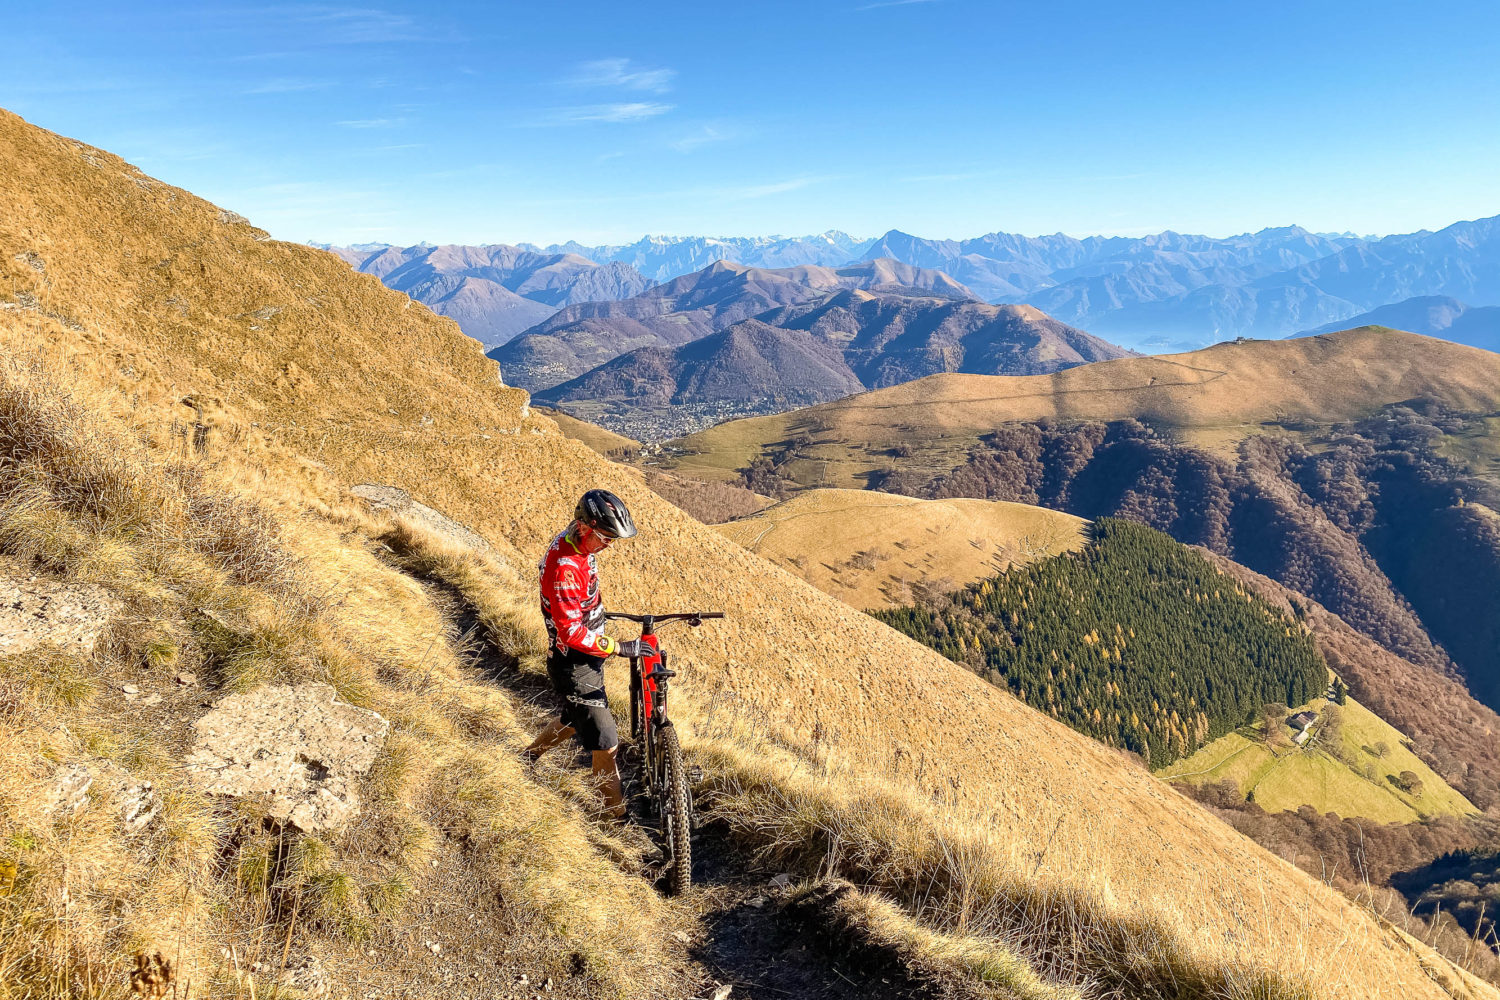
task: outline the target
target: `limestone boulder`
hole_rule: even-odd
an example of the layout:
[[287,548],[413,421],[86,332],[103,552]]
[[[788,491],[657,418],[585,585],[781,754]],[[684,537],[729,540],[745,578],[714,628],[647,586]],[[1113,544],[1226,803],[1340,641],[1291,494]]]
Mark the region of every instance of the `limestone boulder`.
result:
[[48,642],[68,650],[91,655],[99,638],[118,612],[120,604],[107,591],[97,586],[61,583],[33,577],[13,576],[0,571],[0,656],[15,655]]
[[269,817],[308,833],[337,830],[359,813],[357,778],[371,768],[390,726],[379,714],[339,701],[331,685],[309,683],[293,686],[274,686],[227,697],[193,724],[197,739],[184,765],[197,788],[212,794],[265,798]]

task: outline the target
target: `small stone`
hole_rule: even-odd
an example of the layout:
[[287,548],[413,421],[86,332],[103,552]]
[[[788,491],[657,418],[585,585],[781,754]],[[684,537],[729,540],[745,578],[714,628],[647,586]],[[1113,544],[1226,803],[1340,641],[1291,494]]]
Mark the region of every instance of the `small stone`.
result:
[[144,706],[154,705],[159,703],[164,699],[160,693],[154,692],[141,699],[141,704]]
[[777,875],[770,880],[770,886],[779,890],[784,890],[790,887],[792,880],[790,874],[783,873]]
[[765,906],[769,900],[764,895],[758,895],[746,901],[746,905],[756,908],[761,908]]
[[553,980],[549,977],[545,982],[543,987],[545,992],[550,992],[554,989]]
[[713,994],[712,1000],[726,1000],[731,994],[733,989],[732,984],[723,984],[717,988]]
[[686,944],[690,943],[691,940],[690,935],[683,931],[673,931],[673,937],[681,943]]
[[122,693],[129,697],[137,695],[140,693],[140,689],[137,685],[128,683],[121,686]]
[[186,686],[190,686],[196,684],[198,679],[194,673],[188,672],[181,672],[176,675],[176,682],[181,685]]
[[428,944],[429,949],[434,955],[441,954],[441,945],[435,941]]
[[529,977],[525,974],[521,974],[518,979],[518,985],[527,985],[529,982]]

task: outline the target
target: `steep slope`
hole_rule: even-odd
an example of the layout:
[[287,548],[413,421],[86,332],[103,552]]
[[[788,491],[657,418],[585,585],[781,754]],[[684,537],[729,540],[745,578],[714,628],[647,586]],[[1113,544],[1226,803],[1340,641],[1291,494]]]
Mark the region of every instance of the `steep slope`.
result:
[[[501,386],[494,365],[453,325],[314,249],[272,242],[193,196],[149,179],[120,160],[0,115],[0,239],[18,252],[0,255],[0,332],[8,352],[44,349],[51,364],[66,364],[162,458],[193,451],[246,493],[280,489],[288,521],[304,519],[333,547],[344,537],[348,485],[371,480],[402,487],[482,533],[516,581],[515,608],[522,607],[531,563],[586,486],[609,486],[627,499],[645,529],[624,557],[605,561],[605,584],[616,607],[726,607],[724,627],[674,638],[674,708],[733,836],[802,877],[823,868],[881,890],[887,901],[867,904],[911,953],[942,957],[977,991],[981,972],[1023,996],[1078,996],[1085,981],[1128,995],[1313,996],[1362,998],[1496,996],[1393,928],[1235,833],[1126,762],[699,525],[647,491],[636,472],[606,463],[526,410],[523,394]],[[386,650],[386,676],[408,677],[407,701],[442,705],[448,740],[477,742],[414,807],[432,808],[441,850],[514,868],[504,891],[451,882],[424,888],[423,905],[469,905],[526,891],[550,869],[552,834],[580,821],[532,794],[520,767],[489,784],[473,777],[483,760],[507,761],[520,741],[469,701],[510,702],[478,672],[424,683],[418,649]],[[711,936],[690,914],[637,893],[619,871],[585,886],[592,902],[543,920],[522,909],[485,913],[484,927],[527,927],[544,941],[589,939],[578,923],[609,900],[621,940],[601,933],[573,960],[581,978],[606,976],[606,964],[671,946],[674,920]],[[205,981],[222,941],[211,922],[175,922],[149,936]],[[498,967],[450,951],[401,988],[440,996]],[[539,805],[530,827],[498,839],[482,815],[443,826],[440,812],[466,803]],[[326,565],[318,573],[373,612],[381,603],[374,577]],[[417,712],[402,718],[416,765],[437,735]],[[614,847],[579,837],[575,865],[602,872]],[[200,886],[216,878],[217,849],[181,859]],[[661,996],[666,985],[625,975],[608,987],[626,995]],[[276,922],[271,930],[290,939],[332,932]],[[368,690],[386,711],[387,683],[372,675]],[[362,953],[331,935],[322,946],[341,956]],[[374,556],[358,543],[346,555],[364,568]],[[492,996],[500,982],[481,978],[475,989]]]
[[906,289],[872,292],[852,288],[810,303],[772,310],[679,348],[643,348],[615,359],[575,379],[539,392],[537,398],[635,436],[656,440],[684,434],[727,419],[780,412],[943,371],[991,374],[1024,374],[1053,371],[1095,360],[1125,356],[1126,352],[1024,306],[991,306],[980,302],[931,297]]
[[[732,422],[681,439],[680,469],[709,478],[735,478],[756,460],[779,460],[792,480],[803,485],[864,487],[871,477],[894,468],[883,451],[900,445],[909,449],[900,469],[914,476],[939,474],[958,466],[979,437],[1005,421],[1138,419],[1173,429],[1189,439],[1232,451],[1242,437],[1270,425],[1300,422],[1329,423],[1366,416],[1386,405],[1426,396],[1466,412],[1490,412],[1500,407],[1500,355],[1377,327],[1297,340],[1230,343],[1187,354],[1105,361],[1047,375],[1015,377],[939,375],[792,413]],[[810,436],[792,455],[784,447],[801,433]]]
[[363,252],[348,248],[329,248],[357,270],[378,276],[386,286],[402,291],[441,314],[456,320],[464,331],[490,349],[503,343],[554,314],[558,309],[575,303],[621,299],[637,295],[655,283],[625,264],[610,263],[602,265],[573,254],[543,254],[508,245],[465,246],[424,244],[405,248],[386,247]]
[[1472,307],[1450,296],[1418,296],[1403,301],[1380,307],[1355,317],[1342,324],[1332,324],[1291,335],[1295,337],[1314,336],[1349,327],[1368,325],[1377,325],[1443,339],[1500,353],[1500,306]]
[[716,527],[722,534],[856,609],[903,606],[924,595],[955,589],[1040,557],[1083,546],[1083,520],[1064,513],[1022,504],[963,499],[935,501],[853,490],[810,490],[749,516]]
[[886,260],[835,269],[813,266],[776,269],[751,268],[722,261],[621,302],[586,304],[567,308],[492,354],[517,386],[536,391],[570,380],[618,356],[643,347],[672,347],[686,344],[775,307],[817,299],[836,289],[898,286],[923,289],[947,296],[972,298],[972,294],[945,275]]

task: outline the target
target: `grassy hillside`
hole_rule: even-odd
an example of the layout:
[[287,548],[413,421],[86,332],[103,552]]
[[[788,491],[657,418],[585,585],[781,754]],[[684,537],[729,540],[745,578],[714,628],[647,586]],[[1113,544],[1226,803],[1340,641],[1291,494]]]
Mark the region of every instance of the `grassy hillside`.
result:
[[[1477,810],[1410,750],[1405,736],[1351,698],[1342,708],[1345,719],[1337,751],[1325,740],[1313,739],[1304,747],[1269,747],[1264,739],[1265,725],[1263,720],[1224,736],[1158,773],[1163,778],[1199,785],[1231,780],[1242,795],[1270,812],[1293,810],[1308,804],[1320,813],[1334,813],[1343,818],[1364,818],[1383,823],[1412,822],[1442,815],[1476,815]],[[1422,783],[1420,795],[1402,788],[1396,779],[1404,770],[1416,774]],[[1329,701],[1318,699],[1294,708],[1326,715]]]
[[1084,544],[1082,519],[1044,508],[1012,503],[965,500],[932,501],[853,490],[817,490],[804,492],[755,514],[717,527],[721,533],[833,596],[861,609],[907,605],[920,595],[946,592],[1037,558],[1075,549]]
[[958,466],[982,434],[1007,421],[1137,419],[1173,428],[1189,442],[1229,452],[1245,436],[1305,422],[1326,423],[1363,417],[1386,405],[1427,395],[1461,410],[1491,412],[1500,409],[1500,355],[1377,327],[1296,340],[1226,343],[1188,354],[1103,361],[1050,375],[1020,377],[940,375],[785,414],[730,422],[678,440],[682,473],[711,478],[736,478],[757,459],[775,460],[800,487],[864,487],[876,475],[897,465],[914,477],[936,475]]
[[[4,542],[39,573],[90,579],[119,591],[137,628],[102,660],[72,665],[94,685],[57,685],[67,673],[7,662],[7,677],[24,688],[24,711],[0,717],[7,764],[0,819],[12,889],[4,905],[6,981],[24,996],[119,995],[134,952],[161,948],[201,990],[247,996],[241,960],[318,952],[342,992],[490,996],[527,962],[557,978],[563,994],[653,996],[703,988],[712,971],[693,956],[720,946],[716,921],[649,892],[630,847],[590,823],[574,772],[554,765],[528,776],[513,755],[537,720],[527,707],[541,645],[531,612],[531,565],[586,486],[608,486],[630,503],[643,535],[604,563],[604,586],[616,608],[724,607],[724,626],[676,638],[675,708],[728,840],[798,879],[840,875],[859,887],[844,911],[916,968],[939,969],[959,995],[1078,997],[1087,989],[1141,997],[1489,997],[1497,995],[1386,923],[1246,840],[1127,761],[715,534],[648,491],[637,472],[610,464],[537,417],[458,328],[322,251],[270,241],[235,217],[100,152],[0,114],[0,343],[8,356],[36,358],[6,375],[6,433],[29,419],[46,446],[6,443],[6,502],[27,502],[33,528]],[[369,822],[332,843],[268,841],[182,781],[175,731],[102,695],[122,675],[169,688],[173,667],[148,627],[160,621],[188,658],[205,657],[206,700],[282,677],[322,679],[393,721],[393,740],[376,763]],[[177,817],[146,845],[113,837],[100,811],[82,827],[42,825],[28,807],[40,776],[103,752],[160,787]],[[397,485],[484,535],[492,554],[454,553],[359,511],[347,489],[360,481]],[[268,549],[241,517],[214,514],[238,503],[266,511],[301,579],[278,591],[269,578],[234,581],[235,551]],[[486,673],[437,637],[461,635],[462,607],[475,608],[496,662]],[[225,505],[179,495],[200,475]],[[423,950],[435,927],[466,946]],[[191,695],[162,719],[203,711]],[[400,876],[410,893],[375,891]]]

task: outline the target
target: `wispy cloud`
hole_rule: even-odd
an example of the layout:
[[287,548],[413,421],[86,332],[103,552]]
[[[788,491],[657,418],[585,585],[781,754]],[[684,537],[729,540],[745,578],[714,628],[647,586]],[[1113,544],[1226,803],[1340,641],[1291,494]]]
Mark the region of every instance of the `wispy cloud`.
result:
[[673,105],[653,102],[625,102],[580,106],[556,109],[548,114],[547,121],[552,124],[587,123],[627,123],[647,120],[673,111]]
[[426,34],[411,16],[373,8],[327,5],[274,5],[229,12],[225,17],[240,19],[253,18],[263,23],[267,20],[297,27],[301,37],[297,41],[307,44],[326,44],[349,45],[418,41],[426,39]]
[[668,68],[649,68],[634,66],[628,58],[611,58],[582,63],[566,82],[573,86],[596,88],[619,88],[660,94],[668,91],[677,72]]
[[870,3],[854,8],[859,11],[902,6],[940,2],[942,0],[879,0],[879,2]]
[[329,88],[334,85],[332,81],[325,80],[290,78],[273,78],[247,88],[242,92],[248,95],[257,95],[302,92]]
[[679,152],[686,153],[691,152],[705,145],[726,141],[732,137],[730,132],[721,128],[707,125],[701,127],[696,131],[668,143],[669,147]]
[[998,176],[1004,172],[997,169],[986,170],[916,175],[899,178],[901,182],[914,183],[947,183]]
[[787,180],[724,190],[720,195],[723,199],[732,201],[749,200],[773,196],[797,190],[833,179],[828,177],[800,177]]
[[397,127],[406,123],[404,118],[376,118],[374,119],[344,120],[334,123],[342,127],[358,129],[372,129]]

